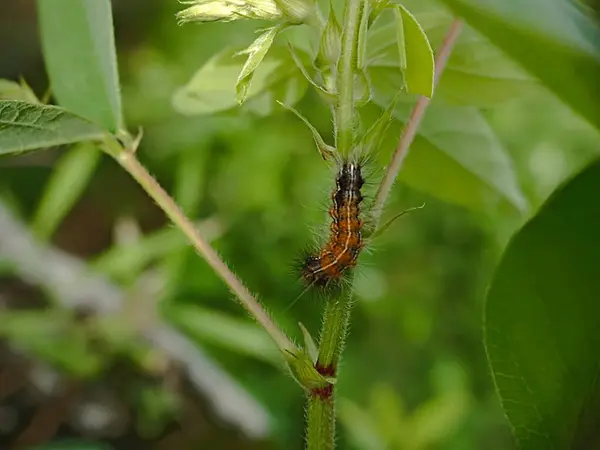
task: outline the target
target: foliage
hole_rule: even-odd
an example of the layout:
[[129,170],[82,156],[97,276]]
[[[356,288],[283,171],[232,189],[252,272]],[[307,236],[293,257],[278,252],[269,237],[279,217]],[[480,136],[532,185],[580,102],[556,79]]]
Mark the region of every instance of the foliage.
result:
[[[357,33],[353,114],[354,138],[373,149],[375,166],[385,164],[419,94],[434,95],[399,178],[404,187],[389,209],[428,202],[424,210],[392,225],[376,242],[377,253],[363,257],[354,285],[358,305],[340,380],[314,376],[315,346],[309,331],[317,328],[320,303],[304,301],[286,310],[300,292],[286,268],[295,250],[310,238],[305,227],[322,219],[311,211],[331,182],[311,145],[313,139],[325,155],[339,142],[328,113],[341,96],[336,71],[345,26],[342,1],[324,4],[325,18],[312,3],[296,0],[232,2],[245,11],[218,9],[224,2],[190,2],[180,20],[236,20],[234,24],[171,28],[178,5],[163,4],[146,41],[135,51],[119,49],[119,78],[110,2],[76,0],[66,13],[56,0],[37,1],[42,46],[53,97],[58,106],[44,104],[24,82],[0,81],[0,154],[7,156],[76,143],[57,163],[49,180],[28,169],[0,167],[0,199],[16,214],[21,214],[38,240],[65,245],[68,227],[80,206],[93,205],[101,223],[107,214],[115,238],[85,268],[114,282],[129,300],[125,310],[88,328],[64,310],[73,306],[62,295],[70,290],[39,274],[46,261],[28,268],[23,254],[10,253],[17,239],[0,240],[0,263],[3,273],[40,285],[51,309],[2,312],[0,333],[28,354],[80,379],[100,378],[121,355],[148,373],[153,358],[147,342],[138,343],[149,324],[173,326],[220,362],[271,411],[273,439],[283,448],[299,448],[302,411],[298,392],[273,370],[282,360],[271,340],[226,299],[231,295],[175,228],[155,224],[148,233],[140,200],[116,188],[117,171],[101,162],[99,148],[116,157],[140,143],[125,129],[125,123],[145,126],[139,154],[167,187],[188,216],[203,219],[198,227],[252,289],[262,294],[272,316],[306,347],[287,360],[299,382],[334,383],[340,395],[341,448],[507,448],[506,434],[492,396],[479,341],[479,309],[485,283],[492,278],[486,305],[486,347],[499,395],[521,448],[579,448],[595,441],[597,328],[594,302],[595,204],[598,165],[594,162],[562,188],[536,213],[537,207],[561,181],[597,155],[597,132],[570,114],[540,86],[552,92],[593,127],[600,127],[595,91],[600,54],[597,26],[568,0],[556,0],[542,8],[538,2],[442,0],[449,10],[432,1],[366,2]],[[150,436],[180,412],[177,401],[153,387],[139,394],[138,434]],[[433,65],[454,12],[468,21],[440,80],[433,79]],[[536,214],[512,239],[493,278],[490,273],[507,239],[528,215]],[[147,286],[147,279],[159,279],[163,290],[158,294]],[[265,19],[259,30],[247,17]],[[98,203],[95,188],[110,202]],[[75,226],[92,235],[85,222]]]
[[559,189],[541,209],[537,215],[516,234],[509,244],[496,272],[487,296],[485,330],[487,351],[497,387],[521,448],[532,449],[551,447],[559,449],[592,448],[597,445],[598,398],[599,394],[596,382],[599,362],[595,349],[600,341],[598,290],[595,271],[598,245],[597,233],[600,217],[594,198],[599,184],[600,164],[596,161]]

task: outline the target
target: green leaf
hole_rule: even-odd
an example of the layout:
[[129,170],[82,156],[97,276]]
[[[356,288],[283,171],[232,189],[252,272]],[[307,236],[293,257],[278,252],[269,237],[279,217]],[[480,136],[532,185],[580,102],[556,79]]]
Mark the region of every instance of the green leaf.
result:
[[104,132],[97,126],[59,107],[41,105],[15,100],[0,100],[0,156],[4,154],[14,154],[54,146],[92,140],[98,140],[104,138]]
[[[522,193],[516,177],[512,161],[487,122],[476,108],[444,105],[434,100],[430,105],[412,145],[399,179],[418,189],[429,193],[443,200],[466,206],[473,209],[486,211],[509,210],[524,213],[529,207]],[[408,103],[398,103],[393,111],[394,118],[404,124],[408,118],[413,105]],[[401,127],[397,122],[388,133],[387,148],[393,148],[396,144]]]
[[68,213],[88,185],[100,160],[101,152],[96,149],[93,143],[82,143],[69,151],[57,162],[51,177],[45,189],[33,220],[32,229],[38,238],[45,240],[51,237],[62,220]]
[[585,16],[581,9],[574,2],[567,0],[534,0],[526,2],[499,0],[443,0],[456,14],[465,18],[469,24],[486,36],[496,45],[517,61],[526,69],[536,76],[564,102],[598,128],[600,128],[600,110],[597,99],[598,85],[598,75],[600,71],[600,32],[591,19]]
[[[187,84],[176,91],[173,97],[173,106],[179,112],[186,115],[195,115],[215,113],[228,110],[238,106],[236,87],[238,77],[244,64],[243,56],[233,49],[226,49],[212,57],[204,66],[200,68]],[[306,84],[302,75],[295,64],[287,48],[280,46],[273,46],[263,59],[261,63],[254,72],[251,83],[245,96],[246,100],[245,108],[269,112],[276,98],[289,104],[294,104],[305,94]],[[296,48],[296,54],[300,54]]]
[[317,67],[328,70],[337,64],[340,55],[341,39],[342,30],[336,17],[334,9],[330,5],[327,23],[326,24],[321,34],[319,45],[319,50],[316,59],[316,63]]
[[304,344],[305,344],[304,349],[311,359],[314,364],[317,360],[318,356],[318,349],[312,337],[309,332],[302,323],[299,323],[299,326],[302,332],[303,336]]
[[247,48],[237,53],[240,55],[248,55],[247,59],[238,77],[236,85],[237,101],[240,105],[244,103],[248,94],[248,90],[253,77],[254,73],[264,58],[281,28],[279,27],[270,27]]
[[[443,74],[435,90],[436,98],[441,98],[453,104],[481,106],[488,107],[507,100],[517,98],[529,92],[535,87],[536,83],[527,73],[478,33],[465,26],[459,37]],[[383,14],[371,31],[369,38],[369,69],[375,90],[387,94],[389,101],[406,82],[398,75],[398,69],[401,65],[397,42],[398,27],[396,22],[387,14]],[[446,10],[430,0],[408,0],[403,3],[411,12],[424,30],[433,49],[439,48],[453,18]]]
[[332,377],[327,377],[320,374],[316,369],[313,360],[309,354],[305,349],[299,349],[295,352],[288,351],[284,353],[284,355],[293,378],[305,389],[323,388],[331,384],[336,384],[336,379]]
[[70,0],[67,8],[63,0],[38,0],[37,3],[44,57],[54,94],[60,105],[100,125],[114,134],[123,127],[122,119],[120,91],[115,50],[111,5],[110,0]]
[[184,236],[178,229],[170,227],[165,227],[142,237],[137,241],[128,245],[120,246],[114,246],[98,257],[92,265],[97,270],[105,274],[118,280],[126,280],[133,281],[151,262],[170,254],[178,250],[182,250],[188,247],[189,243]]
[[296,53],[292,45],[289,43],[288,47],[293,60],[296,65],[308,83],[310,83],[327,102],[333,103],[337,100],[337,95],[327,90],[322,86],[316,83],[313,79],[300,58]]
[[361,140],[362,150],[366,155],[375,154],[379,151],[385,138],[385,134],[393,120],[393,112],[399,99],[399,94],[397,94],[365,133]]
[[214,310],[210,310],[196,306],[178,305],[169,308],[167,315],[172,322],[193,338],[203,342],[209,342],[220,347],[265,361],[273,363],[280,363],[280,354],[276,346],[267,334],[252,322],[224,314]]
[[[395,5],[396,21],[398,29],[403,31],[397,34],[399,48],[400,66],[404,73],[404,80],[409,93],[418,94],[430,97],[433,95],[434,82],[434,61],[433,52],[428,40],[427,36],[415,17],[402,5]],[[401,67],[404,61],[405,67]],[[401,38],[405,42],[400,42]]]
[[600,161],[596,161],[563,186],[548,200],[535,217],[515,235],[506,250],[489,288],[485,310],[485,338],[488,357],[505,411],[522,450],[545,449],[565,450],[597,448],[600,436],[598,425],[600,421],[600,386],[597,381],[600,374],[600,284],[598,280],[598,259],[600,252],[600,204],[597,199],[600,188]]
[[405,41],[403,20],[401,11],[403,10],[398,6],[394,8],[395,17],[396,35],[397,36],[398,52],[399,66],[403,74],[406,69],[407,65],[406,58],[406,45]]
[[31,353],[45,361],[77,376],[90,376],[98,373],[104,362],[101,356],[93,352],[89,345],[85,330],[77,326],[71,315],[63,310],[45,310],[43,311],[7,311],[0,313],[0,337],[6,338],[26,351]]
[[21,83],[16,83],[16,82],[4,79],[0,79],[0,100],[19,100],[26,101],[32,103],[39,103],[39,101],[35,94],[27,84],[25,81],[21,81]]

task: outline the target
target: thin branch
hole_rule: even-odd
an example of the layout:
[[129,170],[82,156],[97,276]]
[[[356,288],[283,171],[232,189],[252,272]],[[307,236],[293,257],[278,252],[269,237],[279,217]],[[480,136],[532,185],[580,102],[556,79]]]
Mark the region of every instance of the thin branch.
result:
[[145,190],[172,221],[185,235],[190,241],[196,250],[237,297],[242,305],[268,333],[282,351],[295,352],[296,347],[287,336],[275,323],[257,300],[221,259],[217,253],[200,234],[195,226],[185,215],[174,201],[168,194],[138,161],[133,153],[123,149],[114,156],[121,165],[141,186]]
[[[383,207],[386,202],[392,187],[407,155],[430,101],[427,97],[421,96],[416,103],[405,126],[396,149],[387,168],[386,172],[378,189],[372,208],[372,214],[377,226],[378,225]],[[463,25],[461,19],[455,19],[451,24],[436,56],[435,69],[435,84],[437,85],[445,68],[455,43],[462,29]]]

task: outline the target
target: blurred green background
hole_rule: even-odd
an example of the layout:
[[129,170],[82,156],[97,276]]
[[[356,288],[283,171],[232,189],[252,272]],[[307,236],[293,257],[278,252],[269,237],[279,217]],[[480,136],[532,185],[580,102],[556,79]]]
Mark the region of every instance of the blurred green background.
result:
[[[7,219],[0,228],[0,448],[144,449],[149,448],[302,449],[304,395],[291,378],[282,374],[280,357],[265,334],[247,317],[225,287],[131,179],[109,157],[77,157],[78,148],[58,149],[0,160],[0,203]],[[339,381],[339,449],[513,449],[515,445],[495,394],[482,343],[482,308],[486,285],[510,235],[526,218],[490,209],[473,210],[444,202],[397,182],[387,209],[389,215],[426,202],[426,207],[397,221],[362,258],[356,285],[356,305]],[[207,59],[228,45],[248,45],[256,25],[246,22],[178,27],[173,15],[182,7],[175,1],[132,0],[113,2],[118,55],[125,113],[131,131],[142,126],[145,136],[139,151],[140,159],[212,239],[215,248],[288,332],[300,340],[299,321],[316,336],[323,304],[307,295],[290,307],[302,289],[293,270],[294,261],[324,223],[332,177],[315,150],[310,134],[298,119],[280,109],[269,115],[233,110],[216,115],[185,117],[173,110],[171,97]],[[520,185],[533,213],[559,183],[597,154],[597,133],[545,90],[533,83],[516,97],[483,110],[513,163]],[[17,80],[22,76],[40,97],[47,89],[33,0],[15,0],[0,3],[0,78]],[[77,283],[58,271],[76,266],[84,276],[101,276],[104,287],[73,296],[90,299],[85,307],[69,308],[65,298]],[[329,111],[312,91],[297,105],[327,138],[331,136]],[[56,206],[44,204],[63,176],[71,181],[63,195],[84,189],[63,221],[53,216]],[[126,301],[125,311],[102,321],[95,320],[96,301],[105,288],[118,289]],[[374,165],[374,183],[394,147],[391,142]],[[19,240],[36,234],[38,248],[25,256],[28,247]],[[164,326],[187,341],[156,338]],[[50,248],[78,258],[63,262]],[[156,347],[138,338],[143,335],[160,342]],[[57,276],[39,276],[44,270]]]

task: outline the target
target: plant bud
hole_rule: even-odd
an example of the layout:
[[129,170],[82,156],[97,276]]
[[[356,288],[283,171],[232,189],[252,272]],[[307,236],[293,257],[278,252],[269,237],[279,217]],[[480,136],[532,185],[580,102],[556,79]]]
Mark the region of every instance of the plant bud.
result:
[[275,0],[277,5],[284,15],[287,20],[292,23],[302,23],[310,16],[314,14],[315,10],[315,0]]
[[317,60],[319,66],[323,67],[336,64],[339,58],[341,43],[341,28],[335,16],[333,9],[331,9],[329,13],[329,17],[326,25],[322,32]]
[[218,21],[227,22],[242,19],[251,19],[274,20],[279,19],[283,17],[283,12],[278,6],[275,0],[184,0],[180,3],[192,5],[176,14],[180,24],[191,22],[209,22]]

